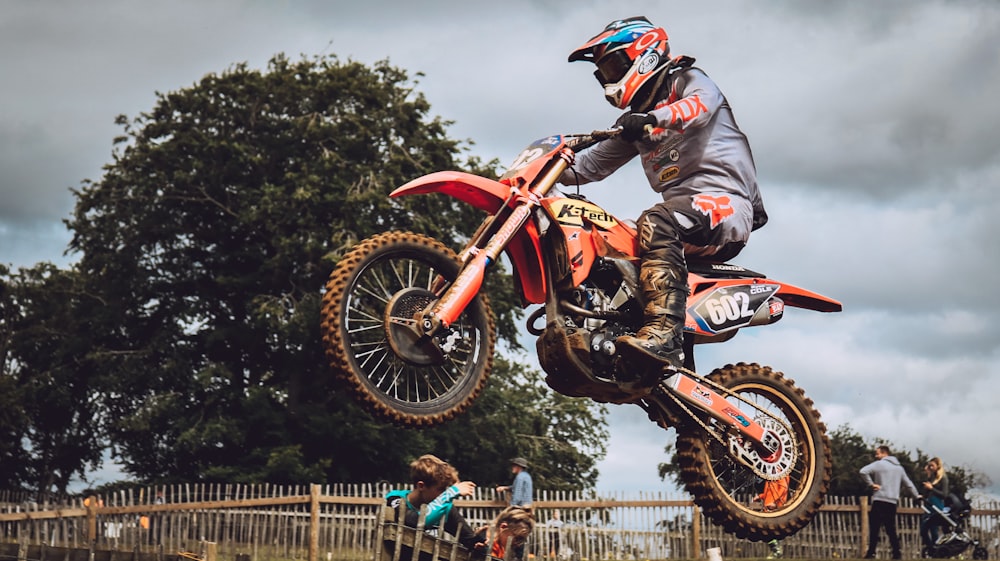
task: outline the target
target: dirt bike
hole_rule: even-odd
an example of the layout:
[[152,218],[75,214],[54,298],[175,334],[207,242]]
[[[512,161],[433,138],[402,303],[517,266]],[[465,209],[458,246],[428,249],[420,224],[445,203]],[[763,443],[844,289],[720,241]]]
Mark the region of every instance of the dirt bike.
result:
[[[392,197],[443,192],[489,214],[459,254],[430,237],[410,232],[387,232],[365,239],[342,258],[329,278],[323,298],[322,331],[329,364],[372,415],[408,427],[426,427],[446,422],[467,409],[479,395],[490,375],[495,343],[494,320],[487,297],[481,290],[487,269],[507,252],[524,307],[541,304],[528,318],[527,331],[536,337],[537,355],[548,385],[559,393],[615,404],[637,404],[660,426],[676,428],[676,455],[685,488],[712,521],[744,539],[768,540],[793,534],[811,520],[823,501],[831,475],[830,445],[812,401],[788,378],[766,366],[743,363],[722,367],[703,377],[694,371],[694,344],[728,341],[743,327],[772,324],[783,317],[785,305],[833,313],[842,309],[839,302],[733,264],[690,261],[684,368],[623,368],[614,344],[618,336],[635,333],[642,324],[636,229],[578,194],[563,195],[553,187],[579,151],[621,132],[617,129],[544,138],[528,146],[498,180],[456,171],[440,171],[416,179],[391,192]],[[788,477],[788,500],[773,510],[754,502],[764,482]]]

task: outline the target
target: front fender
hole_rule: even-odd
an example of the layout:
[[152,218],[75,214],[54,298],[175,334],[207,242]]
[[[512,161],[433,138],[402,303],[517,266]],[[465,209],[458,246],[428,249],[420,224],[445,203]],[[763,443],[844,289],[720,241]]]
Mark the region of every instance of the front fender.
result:
[[472,174],[458,171],[439,171],[414,179],[391,192],[389,197],[395,197],[407,195],[432,193],[436,192],[446,194],[469,204],[490,214],[495,214],[502,206],[510,191],[509,187],[497,181]]
[[[409,182],[390,193],[391,197],[417,194],[442,193],[456,198],[494,216],[502,207],[510,192],[510,187],[500,182],[472,174],[458,171],[439,171],[420,177]],[[523,230],[516,234],[506,249],[521,285],[521,294],[524,305],[544,302],[546,288],[538,233],[534,222],[529,221]]]

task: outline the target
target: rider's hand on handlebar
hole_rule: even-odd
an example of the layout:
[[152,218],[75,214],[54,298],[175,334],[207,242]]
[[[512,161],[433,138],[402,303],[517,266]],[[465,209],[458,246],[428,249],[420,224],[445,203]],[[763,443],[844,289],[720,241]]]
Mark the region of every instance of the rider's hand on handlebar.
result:
[[646,133],[645,126],[656,126],[657,120],[654,116],[647,113],[631,113],[621,116],[614,125],[622,127],[621,138],[629,142],[635,142],[645,137]]

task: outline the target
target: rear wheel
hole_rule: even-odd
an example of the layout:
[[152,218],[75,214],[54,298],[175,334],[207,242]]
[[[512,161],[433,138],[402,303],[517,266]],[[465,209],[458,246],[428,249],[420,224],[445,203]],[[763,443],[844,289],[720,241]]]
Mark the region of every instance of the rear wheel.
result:
[[[805,526],[817,514],[829,486],[832,462],[828,438],[812,402],[790,379],[766,366],[740,363],[713,371],[707,378],[718,385],[717,391],[727,396],[727,400],[770,431],[793,453],[763,457],[755,452],[743,453],[743,461],[738,461],[730,452],[731,441],[724,425],[714,420],[705,420],[709,432],[720,435],[722,442],[710,435],[701,424],[687,420],[677,427],[677,457],[683,482],[706,516],[740,538],[758,541],[784,538]],[[785,504],[767,508],[757,499],[762,493],[765,480],[761,474],[788,474],[788,495]]]
[[451,283],[456,277],[461,265],[455,253],[432,238],[408,232],[387,232],[363,241],[342,259],[329,278],[323,300],[321,329],[327,357],[332,368],[346,384],[362,406],[376,417],[404,426],[435,426],[465,411],[481,392],[490,374],[495,340],[493,316],[484,295],[477,295],[455,322],[433,338],[423,337],[415,327],[423,309],[436,300],[442,279]]

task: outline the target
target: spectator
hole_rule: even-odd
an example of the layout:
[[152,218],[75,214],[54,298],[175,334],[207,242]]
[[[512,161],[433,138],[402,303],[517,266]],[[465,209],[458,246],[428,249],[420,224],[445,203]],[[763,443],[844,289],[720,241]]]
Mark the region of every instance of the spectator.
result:
[[[162,529],[161,518],[163,513],[155,511],[148,515],[144,515],[140,517],[140,525],[143,529],[148,530],[148,543],[152,545],[159,545],[161,536]],[[155,491],[153,505],[161,505],[165,504],[164,492],[160,490]]]
[[549,556],[555,558],[559,558],[560,554],[561,531],[564,524],[560,517],[560,512],[558,509],[553,511],[551,517],[547,523],[549,530],[550,551]]
[[518,506],[508,506],[498,516],[491,525],[481,530],[477,535],[478,543],[475,547],[478,552],[485,552],[488,548],[490,556],[499,559],[505,559],[508,544],[513,549],[511,558],[517,555],[518,547],[523,551],[524,546],[534,527],[534,518],[529,510]]
[[870,510],[869,531],[869,542],[865,559],[875,559],[875,552],[880,536],[880,531],[884,527],[890,543],[893,559],[901,559],[900,544],[896,529],[896,513],[901,491],[905,489],[913,498],[920,498],[918,491],[896,458],[890,454],[889,448],[883,445],[877,448],[875,454],[876,460],[860,469],[859,473],[864,481],[873,491]]
[[513,506],[520,506],[530,511],[532,507],[533,485],[532,477],[527,470],[528,466],[528,461],[520,457],[516,457],[510,460],[511,470],[514,475],[514,479],[511,485],[507,486],[496,486],[496,492],[502,494],[510,491],[509,504]]
[[[945,508],[945,502],[950,492],[949,480],[939,457],[930,458],[924,468],[926,480],[922,483],[925,499],[929,509],[932,506],[942,510]],[[936,543],[940,533],[940,518],[932,511],[922,516],[920,530],[923,543],[925,547],[929,547]]]
[[397,507],[404,502],[406,506],[404,525],[417,528],[421,506],[427,505],[428,509],[424,526],[433,534],[444,519],[444,530],[457,537],[459,542],[471,550],[476,544],[475,533],[460,513],[453,509],[453,500],[460,496],[472,496],[476,486],[472,481],[459,481],[457,469],[433,455],[428,454],[422,456],[410,464],[410,476],[413,488],[409,490],[392,490],[385,496],[387,506]]
[[[533,484],[532,478],[530,474],[527,470],[528,466],[527,460],[521,457],[515,457],[510,460],[511,470],[514,475],[514,479],[511,485],[507,486],[497,486],[496,491],[501,494],[510,492],[509,505],[523,508],[530,513],[532,508]],[[514,547],[514,557],[517,559],[523,559],[524,549],[524,542]]]

